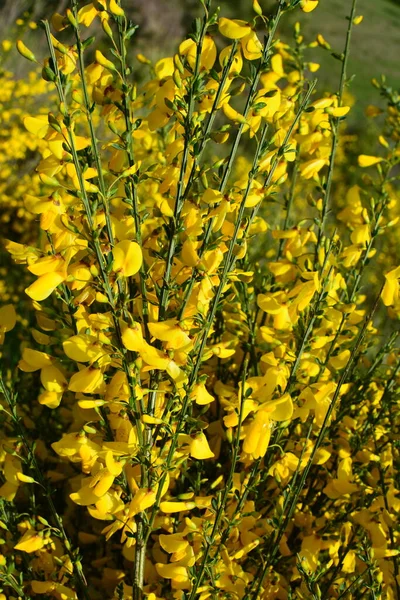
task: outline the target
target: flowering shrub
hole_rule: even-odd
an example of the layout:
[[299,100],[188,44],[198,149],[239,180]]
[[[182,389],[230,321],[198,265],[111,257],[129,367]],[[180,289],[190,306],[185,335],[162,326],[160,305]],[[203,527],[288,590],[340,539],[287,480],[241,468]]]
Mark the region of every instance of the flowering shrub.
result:
[[[336,158],[349,106],[345,104],[351,32],[362,21],[352,1],[345,47],[334,54],[342,67],[337,93],[320,93],[313,77],[319,66],[307,58],[315,44],[333,51],[322,36],[308,44],[296,23],[292,47],[277,40],[276,33],[287,12],[317,9],[318,0],[278,0],[274,16],[265,18],[260,2],[253,0],[254,22],[227,19],[211,8],[211,0],[201,0],[203,14],[174,54],[153,64],[140,54],[136,60],[148,67],[148,80],[138,85],[130,45],[136,30],[118,0],[100,0],[84,5],[72,0],[68,10],[40,23],[49,51],[41,66],[44,89],[58,93],[50,112],[42,105],[22,118],[28,134],[10,132],[5,186],[14,171],[11,162],[28,148],[40,155],[34,172],[24,176],[15,188],[16,214],[5,247],[17,264],[12,270],[26,276],[27,313],[19,314],[6,296],[0,310],[3,367],[1,380],[1,532],[0,580],[4,598],[109,599],[236,599],[399,598],[399,382],[398,330],[400,270],[393,249],[398,247],[397,191],[400,130],[399,97],[384,83],[376,83],[386,107],[369,107],[368,115],[381,120],[380,150],[366,151],[353,167],[359,182],[346,189],[346,160]],[[87,33],[93,22],[101,25],[110,47],[101,50]],[[18,52],[35,64],[35,54],[18,40]],[[20,112],[15,98],[9,110]],[[8,350],[12,339],[19,355]]]

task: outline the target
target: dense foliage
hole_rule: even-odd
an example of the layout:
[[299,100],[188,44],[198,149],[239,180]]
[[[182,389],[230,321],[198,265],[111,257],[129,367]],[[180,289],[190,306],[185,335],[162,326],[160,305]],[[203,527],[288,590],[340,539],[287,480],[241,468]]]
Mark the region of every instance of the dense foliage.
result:
[[[36,33],[47,39],[48,54],[42,61],[19,39],[19,54],[41,68],[25,81],[1,74],[0,198],[5,249],[13,260],[1,270],[0,338],[2,353],[0,420],[0,598],[84,600],[304,599],[399,598],[399,370],[398,333],[400,268],[396,262],[399,246],[397,188],[400,158],[400,97],[382,81],[374,80],[379,106],[369,106],[367,117],[377,122],[376,147],[354,156],[345,123],[352,103],[347,68],[353,28],[362,25],[353,0],[348,14],[345,48],[333,49],[322,36],[306,41],[296,22],[292,46],[278,41],[279,26],[289,12],[324,10],[317,0],[276,0],[273,16],[253,0],[253,22],[223,17],[208,0],[200,0],[204,13],[173,55],[153,63],[142,54],[132,58],[131,39],[137,32],[118,0],[98,0],[85,5],[73,0],[66,12],[40,22]],[[312,52],[318,45],[342,64],[336,92],[319,92]],[[98,48],[92,32],[101,27],[109,46]],[[138,65],[149,74],[144,82],[135,76]]]

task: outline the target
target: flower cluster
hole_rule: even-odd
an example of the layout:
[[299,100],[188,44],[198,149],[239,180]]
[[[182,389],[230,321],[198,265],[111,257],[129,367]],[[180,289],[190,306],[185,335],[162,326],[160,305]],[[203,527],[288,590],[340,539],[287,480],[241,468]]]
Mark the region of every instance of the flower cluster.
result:
[[[40,232],[35,241],[9,235],[4,247],[30,280],[24,291],[29,299],[29,327],[19,334],[18,365],[6,348],[19,315],[9,301],[0,308],[0,329],[5,369],[0,380],[2,441],[0,445],[2,554],[0,558],[0,583],[7,598],[166,600],[330,598],[397,598],[400,592],[398,555],[399,533],[399,379],[398,332],[400,267],[393,262],[392,247],[398,243],[396,188],[400,158],[400,102],[394,91],[378,83],[388,109],[369,108],[369,114],[384,121],[379,156],[359,155],[358,184],[349,186],[342,176],[344,157],[336,161],[346,116],[347,65],[352,29],[362,22],[352,2],[344,53],[334,55],[342,64],[337,93],[319,93],[313,76],[320,66],[306,58],[315,45],[332,50],[322,36],[307,44],[297,22],[292,46],[275,39],[280,22],[291,11],[314,11],[318,0],[279,0],[268,19],[255,0],[253,22],[225,18],[212,10],[211,0],[201,0],[203,15],[173,55],[152,63],[141,54],[136,59],[149,70],[145,82],[136,81],[130,43],[136,29],[117,0],[100,0],[84,5],[72,0],[68,9],[39,24],[48,42],[48,55],[41,64],[43,85],[58,94],[50,111],[41,107],[22,118],[28,134],[14,139],[18,152],[26,152],[25,145],[41,155],[34,172],[22,180],[24,213],[17,213],[17,232],[38,221]],[[98,49],[86,30],[101,26],[110,47]],[[19,40],[17,48],[26,59],[37,63],[36,55]]]

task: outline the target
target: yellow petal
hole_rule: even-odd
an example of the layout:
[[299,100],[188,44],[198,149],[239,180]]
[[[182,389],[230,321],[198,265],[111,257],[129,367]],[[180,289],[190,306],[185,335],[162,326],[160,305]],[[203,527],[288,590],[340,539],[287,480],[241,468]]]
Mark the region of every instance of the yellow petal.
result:
[[145,488],[141,488],[136,491],[135,495],[130,504],[129,511],[129,515],[133,516],[141,512],[154,505],[157,495],[155,490]]
[[168,564],[156,563],[155,567],[159,576],[167,579],[171,579],[179,583],[182,583],[188,581],[188,577],[187,570],[185,567],[173,564]]
[[251,28],[249,24],[245,21],[241,20],[233,20],[223,17],[219,19],[219,23],[218,27],[221,34],[230,39],[239,39],[251,33]]
[[196,267],[201,259],[196,251],[199,243],[194,241],[190,239],[186,239],[182,246],[181,255],[181,259],[184,265],[191,267]]
[[190,443],[190,456],[197,459],[202,460],[215,457],[214,453],[210,449],[207,439],[204,433],[200,431]]
[[202,201],[208,204],[212,204],[220,202],[223,198],[223,195],[220,191],[209,188],[204,192],[204,193],[202,197]]
[[103,375],[100,369],[98,369],[91,367],[87,367],[76,373],[72,377],[69,384],[68,389],[74,392],[89,393],[93,393],[99,389],[104,381]]
[[346,115],[350,111],[350,107],[348,106],[342,106],[344,107],[329,108],[325,111],[329,114],[335,117],[342,117]]
[[4,332],[8,332],[12,330],[15,326],[17,317],[14,307],[11,303],[0,308],[0,329],[4,331]]
[[26,116],[23,120],[24,125],[27,130],[34,135],[41,139],[44,138],[48,131],[49,127],[48,119],[47,115],[41,115],[37,117]]
[[248,454],[252,455],[254,459],[262,458],[265,454],[268,447],[271,434],[271,423],[269,414],[265,411],[259,410],[253,421],[246,429],[246,436],[243,445],[243,451]]
[[23,40],[17,40],[16,45],[18,52],[25,58],[32,62],[36,62],[36,60],[35,56],[32,51],[28,48],[26,46],[22,41]]
[[95,8],[92,3],[91,3],[84,6],[79,10],[78,15],[78,19],[79,23],[83,24],[84,26],[89,27],[98,13],[98,12]]
[[113,63],[104,56],[100,50],[96,50],[95,53],[95,61],[103,67],[112,71],[116,71],[116,68]]
[[324,167],[326,163],[326,159],[313,159],[308,161],[302,165],[301,170],[301,174],[305,179],[309,179],[314,177]]
[[38,396],[38,400],[40,404],[46,406],[51,409],[58,408],[61,402],[62,398],[62,393],[59,393],[51,391],[45,391]]
[[246,118],[245,120],[244,116],[234,109],[228,104],[224,104],[223,107],[223,111],[226,117],[230,120],[240,123],[246,123]]
[[135,242],[124,240],[114,246],[113,253],[114,260],[113,267],[115,272],[121,272],[123,276],[130,277],[138,272],[142,264],[142,251],[139,245]]
[[124,16],[125,14],[123,9],[117,4],[116,0],[110,0],[109,4],[109,8],[110,12],[116,16]]
[[154,69],[158,79],[160,80],[164,79],[168,77],[172,77],[175,68],[174,66],[174,62],[172,57],[161,58],[154,66]]
[[96,343],[96,340],[91,336],[84,334],[79,334],[69,338],[69,339],[63,342],[63,348],[66,355],[73,360],[80,362],[96,361],[104,352],[100,343]]
[[46,391],[53,392],[57,394],[62,394],[66,390],[67,386],[67,381],[60,369],[53,365],[42,368],[40,378],[42,384]]
[[262,55],[263,47],[255,32],[251,31],[249,34],[244,37],[241,41],[241,45],[244,57],[248,60],[255,60],[259,59]]
[[[201,52],[200,65],[201,70],[210,70],[213,66],[215,62],[217,53],[215,43],[211,37],[207,35],[204,39],[202,50]],[[192,69],[195,67],[197,51],[197,44],[191,39],[187,39],[180,44],[179,49],[179,54],[186,57]]]
[[379,157],[367,155],[360,155],[358,158],[358,163],[360,167],[367,167],[375,165],[383,161],[383,159]]
[[383,303],[387,306],[391,306],[395,303],[395,299],[397,299],[399,294],[399,283],[395,280],[387,278],[386,279],[383,290],[381,295]]
[[149,323],[148,327],[151,335],[157,339],[168,343],[168,347],[174,349],[179,349],[189,344],[191,340],[187,333],[182,330],[177,319],[170,319],[168,320],[156,323]]
[[176,501],[165,501],[160,503],[160,509],[165,513],[175,513],[184,511],[191,510],[196,507],[194,502]]
[[114,459],[112,451],[108,451],[106,454],[106,458],[105,459],[107,468],[111,474],[115,477],[117,477],[121,474],[123,467],[123,463],[119,462]]
[[59,284],[63,282],[66,278],[64,273],[56,272],[51,272],[41,276],[31,285],[25,289],[25,293],[32,299],[37,301],[41,301],[49,297]]
[[40,259],[31,265],[28,266],[28,270],[35,275],[39,277],[45,274],[50,273],[57,272],[61,272],[65,266],[65,260],[61,257],[51,255]]
[[140,350],[140,354],[145,363],[156,369],[166,370],[168,367],[171,361],[169,357],[161,351],[147,343],[148,342],[143,341],[142,349]]
[[131,351],[140,352],[144,344],[144,340],[141,327],[139,323],[135,323],[132,327],[123,326],[122,337],[122,341],[125,347],[126,348]]
[[345,573],[354,573],[356,566],[356,554],[354,551],[350,550],[346,555],[343,561],[343,564],[341,570]]
[[207,390],[203,382],[195,385],[191,395],[191,399],[195,401],[199,405],[206,405],[212,403],[215,399]]
[[96,497],[100,498],[106,494],[112,485],[114,481],[114,477],[106,467],[100,471],[94,478],[94,486],[92,481],[90,485]]
[[175,534],[171,534],[167,535],[163,534],[160,534],[159,539],[160,546],[168,553],[172,553],[181,552],[185,550],[189,546],[189,542],[183,539],[182,540],[183,534],[181,533],[177,533]]
[[282,309],[282,305],[273,297],[262,294],[257,295],[257,303],[260,309],[269,314],[276,314],[280,313]]
[[32,590],[35,594],[45,594],[50,593],[55,589],[56,583],[51,581],[44,581],[32,580],[30,583]]
[[103,406],[106,402],[104,400],[98,399],[93,399],[91,400],[80,400],[79,399],[78,404],[82,409],[86,409],[86,410],[94,408]]
[[[52,357],[48,354],[40,351],[29,348],[24,348],[22,355],[22,358],[25,364],[29,366],[29,371],[38,370],[51,365],[53,361]],[[20,370],[25,370],[24,368]]]
[[35,530],[28,530],[14,547],[15,550],[23,551],[29,553],[34,552],[44,547],[44,542],[43,537],[38,534]]
[[78,492],[70,494],[70,497],[72,501],[81,506],[88,506],[94,504],[98,501],[98,497],[95,493],[93,489],[88,485],[84,485]]
[[274,410],[269,414],[270,419],[277,421],[281,421],[290,420],[293,414],[293,403],[291,398],[289,394],[285,394],[278,399],[279,400],[275,400],[270,404],[274,404]]
[[319,0],[301,0],[300,2],[300,6],[303,11],[307,13],[312,11],[318,6]]
[[330,359],[329,363],[333,368],[338,370],[344,368],[347,364],[349,360],[350,356],[350,350],[343,350],[343,351],[338,354],[339,355],[334,356]]

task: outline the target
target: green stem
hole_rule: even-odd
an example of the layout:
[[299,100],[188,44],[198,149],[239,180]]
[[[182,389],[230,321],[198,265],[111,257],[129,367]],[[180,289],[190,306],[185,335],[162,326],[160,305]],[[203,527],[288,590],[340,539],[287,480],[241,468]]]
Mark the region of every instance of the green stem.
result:
[[[164,320],[168,308],[169,288],[173,260],[178,238],[178,227],[182,209],[184,204],[184,183],[188,162],[191,145],[192,131],[192,124],[195,105],[195,90],[200,74],[201,55],[205,36],[208,24],[208,11],[204,5],[205,12],[199,37],[196,43],[196,59],[194,71],[190,81],[188,96],[187,113],[184,119],[184,145],[175,201],[174,208],[174,214],[170,221],[170,226],[171,232],[165,261],[166,265],[161,292],[159,310],[159,321]],[[207,3],[210,5],[211,0]]]
[[241,430],[243,418],[243,410],[245,398],[245,385],[247,377],[248,361],[246,361],[243,371],[242,382],[239,397],[239,411],[238,424],[229,474],[226,482],[221,500],[216,514],[211,533],[207,538],[203,552],[202,562],[198,571],[194,576],[194,581],[190,595],[188,600],[194,600],[197,591],[203,580],[209,558],[210,552],[214,545],[219,525],[223,516],[226,512],[226,505],[229,494],[231,490],[235,471],[240,453],[240,444]]
[[83,47],[79,33],[78,5],[77,0],[72,0],[72,8],[76,23],[74,28],[78,58],[80,77],[84,98],[84,102],[86,113],[86,117],[89,127],[91,142],[91,146],[95,160],[103,209],[105,214],[107,232],[111,248],[114,244],[114,238],[113,234],[108,201],[104,180],[102,168],[92,116],[91,104],[86,81],[84,60],[83,51]]
[[[131,109],[128,96],[131,87],[128,81],[127,71],[126,56],[127,52],[125,42],[124,32],[121,19],[117,19],[117,24],[120,48],[119,51],[121,66],[122,89],[123,111],[126,135],[126,151],[129,167],[134,166],[135,162],[134,154],[132,118]],[[135,222],[136,237],[138,244],[142,247],[141,219],[139,212],[139,202],[137,188],[132,174],[128,181],[128,187],[132,201],[132,209],[131,213]],[[144,263],[142,263],[139,273],[140,292],[142,301],[142,311],[146,342],[150,342],[150,333],[148,328],[149,314],[146,284],[146,271]],[[124,28],[127,24],[124,20]]]
[[[325,223],[330,205],[330,199],[336,155],[339,139],[339,132],[340,118],[331,118],[332,130],[332,142],[330,156],[330,160],[328,170],[319,228],[318,239],[316,247],[316,257],[318,257],[318,251],[321,246],[325,228]],[[354,24],[354,20],[357,0],[352,0],[352,5],[350,15],[348,18],[348,27],[346,37],[345,47],[343,55],[338,97],[338,106],[342,107],[343,94],[347,79],[347,70],[350,48],[351,37]]]

